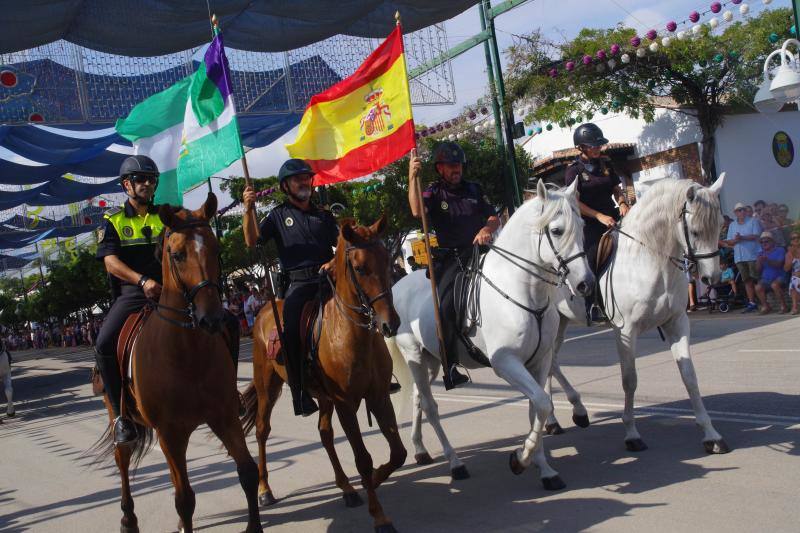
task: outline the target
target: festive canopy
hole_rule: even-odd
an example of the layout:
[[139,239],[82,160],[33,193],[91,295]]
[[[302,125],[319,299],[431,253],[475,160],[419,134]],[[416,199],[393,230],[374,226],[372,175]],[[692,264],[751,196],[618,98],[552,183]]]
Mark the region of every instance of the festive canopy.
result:
[[[35,2],[5,2],[3,9],[3,30],[0,34],[0,54],[34,47],[63,39],[94,50],[128,56],[156,56],[189,49],[209,42],[209,15],[207,3],[195,0],[173,0],[168,3],[161,0],[40,0]],[[292,1],[256,0],[214,0],[211,5],[225,32],[228,46],[242,50],[265,52],[283,51],[301,47],[340,34],[382,39],[394,28],[394,12],[399,11],[407,31],[413,31],[453,17],[477,2],[477,0],[369,0],[296,0]]]

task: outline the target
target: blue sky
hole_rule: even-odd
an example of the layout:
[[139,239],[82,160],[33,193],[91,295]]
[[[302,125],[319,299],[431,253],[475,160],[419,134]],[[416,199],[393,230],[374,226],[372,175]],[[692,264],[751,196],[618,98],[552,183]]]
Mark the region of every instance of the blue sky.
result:
[[[547,40],[561,42],[573,38],[583,27],[608,28],[621,22],[638,30],[642,35],[652,28],[662,31],[669,20],[681,22],[694,10],[701,12],[707,10],[713,0],[531,0],[495,19],[500,52],[513,43],[512,34],[525,34],[539,27]],[[431,124],[455,117],[466,106],[472,104],[487,91],[487,76],[483,47],[479,45],[452,61],[452,66],[457,100],[454,105],[417,107],[414,111],[417,122]],[[296,130],[292,130],[272,145],[252,152],[247,156],[252,176],[272,176],[288,156],[282,144],[295,140]],[[480,31],[480,22],[476,6],[445,22],[451,47]],[[205,196],[204,189],[187,194],[186,203],[189,208],[200,204]],[[765,8],[762,0],[742,0],[750,6],[750,13],[755,14]],[[791,7],[791,0],[774,0],[768,8]],[[218,175],[241,174],[241,168],[237,164]],[[736,21],[742,18],[738,12],[739,6],[731,4],[725,8],[734,11]],[[227,195],[223,195],[221,206],[231,201]]]

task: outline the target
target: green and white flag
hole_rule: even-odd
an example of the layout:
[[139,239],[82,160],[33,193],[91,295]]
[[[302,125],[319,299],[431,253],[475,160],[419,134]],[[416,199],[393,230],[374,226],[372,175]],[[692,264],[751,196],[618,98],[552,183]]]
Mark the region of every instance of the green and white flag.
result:
[[155,198],[157,204],[182,205],[182,194],[243,156],[239,132],[232,95],[232,85],[221,33],[217,32],[197,71],[167,89],[148,98],[132,109],[127,118],[117,120],[116,129],[119,134],[133,143],[135,153],[149,156],[157,165],[161,174]]

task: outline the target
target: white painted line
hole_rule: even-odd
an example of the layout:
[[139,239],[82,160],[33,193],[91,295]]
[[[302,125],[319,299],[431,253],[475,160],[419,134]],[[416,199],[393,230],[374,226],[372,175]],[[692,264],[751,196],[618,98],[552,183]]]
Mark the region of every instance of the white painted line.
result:
[[795,353],[800,352],[800,349],[741,349],[737,352],[746,353],[783,353],[788,352]]
[[[779,425],[792,426],[800,423],[800,417],[720,411],[707,411],[716,420],[764,425]],[[463,395],[455,396],[433,395],[437,401],[446,401],[458,403],[479,404],[485,405],[495,403],[528,409],[528,401],[517,398],[494,396],[471,396]],[[694,413],[691,409],[671,408],[655,406],[642,406],[635,409],[636,413],[666,416],[677,416],[683,418],[694,418]],[[587,410],[595,412],[604,411],[610,411],[623,412],[623,405],[619,404],[595,403],[584,403]],[[571,404],[566,401],[553,401],[555,407],[571,408]]]
[[583,335],[568,338],[563,341],[564,343],[594,336],[609,332],[613,330],[610,328],[609,328],[599,331]]

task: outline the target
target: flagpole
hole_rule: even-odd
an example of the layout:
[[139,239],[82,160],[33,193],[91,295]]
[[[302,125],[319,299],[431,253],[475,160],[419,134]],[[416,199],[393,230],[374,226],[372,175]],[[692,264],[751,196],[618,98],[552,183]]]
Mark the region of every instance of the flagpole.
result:
[[[431,288],[435,322],[441,363],[445,377],[445,379],[449,378],[447,364],[446,347],[444,341],[439,299],[431,249],[429,233],[429,223],[427,213],[424,206],[420,177],[414,180],[418,202],[418,210],[422,222],[423,230],[423,238],[426,254],[428,261],[428,270]],[[405,53],[404,55],[404,66],[406,70],[408,101],[411,109],[410,81],[408,77],[407,65],[405,61]],[[414,148],[412,149],[411,156],[416,158],[417,152],[417,143],[415,134],[414,139]],[[396,11],[395,15],[396,25],[401,27],[401,19],[400,12]]]
[[[279,311],[275,297],[272,281],[269,268],[265,269],[265,282],[268,300],[269,299],[278,336],[282,346],[285,347],[283,328],[281,324]],[[246,152],[241,141],[241,135],[239,135],[239,140],[242,153],[241,163],[245,180],[245,187],[251,187],[252,183],[246,158]],[[212,30],[217,30],[218,26],[218,19],[214,13],[211,17]],[[255,202],[244,212],[244,217],[250,216],[250,211],[252,211],[255,218],[255,206]]]

